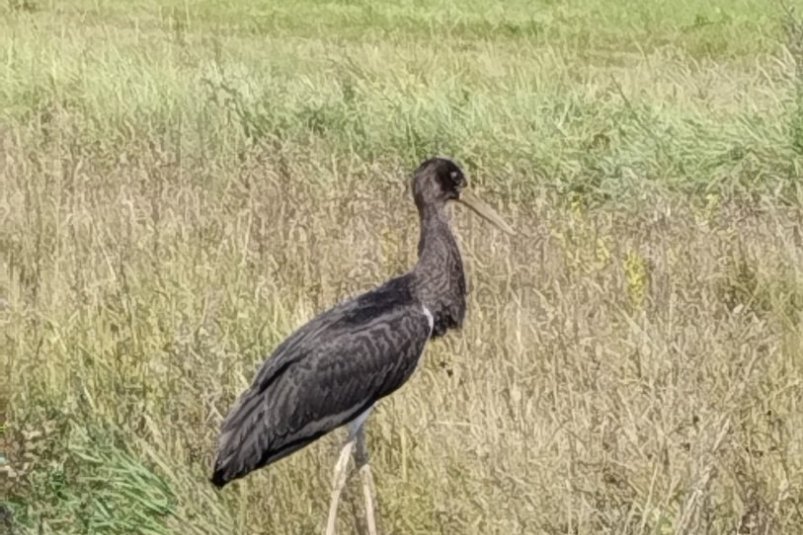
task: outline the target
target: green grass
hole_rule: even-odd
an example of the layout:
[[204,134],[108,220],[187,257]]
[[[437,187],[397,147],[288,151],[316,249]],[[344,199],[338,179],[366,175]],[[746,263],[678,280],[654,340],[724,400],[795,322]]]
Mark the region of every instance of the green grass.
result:
[[[387,2],[144,2],[11,0],[0,5],[0,327],[0,456],[0,527],[16,533],[318,533],[323,527],[339,433],[217,493],[207,481],[220,420],[271,348],[317,312],[408,268],[415,260],[417,229],[407,181],[414,165],[434,152],[456,157],[465,167],[473,187],[521,231],[509,240],[458,207],[454,215],[470,277],[470,310],[465,328],[432,345],[411,382],[379,406],[369,425],[382,533],[795,533],[803,530],[803,351],[803,149],[803,32],[797,15],[761,1]],[[353,477],[341,517],[341,533],[360,528],[360,492]]]

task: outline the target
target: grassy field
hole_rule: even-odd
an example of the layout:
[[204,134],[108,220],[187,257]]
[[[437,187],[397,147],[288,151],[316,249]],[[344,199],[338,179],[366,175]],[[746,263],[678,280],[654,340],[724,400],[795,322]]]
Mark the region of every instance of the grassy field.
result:
[[[461,161],[475,190],[521,232],[510,239],[458,207],[453,212],[470,278],[469,314],[464,329],[432,344],[411,383],[380,404],[369,425],[382,534],[803,534],[803,24],[781,4],[762,0],[384,1],[220,1],[4,0],[0,5],[0,364],[0,532],[52,534],[320,534],[325,521],[332,468],[342,436],[338,433],[217,493],[208,482],[218,423],[275,344],[317,312],[414,264],[418,229],[408,183],[414,165],[434,153]],[[341,534],[362,530],[359,479],[354,477],[340,518]]]

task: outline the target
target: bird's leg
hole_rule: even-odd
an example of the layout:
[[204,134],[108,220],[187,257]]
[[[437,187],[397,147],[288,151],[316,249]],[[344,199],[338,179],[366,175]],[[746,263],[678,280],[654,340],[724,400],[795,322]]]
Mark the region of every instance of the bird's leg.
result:
[[350,437],[344,445],[334,469],[333,478],[333,486],[329,512],[326,531],[326,535],[335,535],[336,515],[340,496],[345,485],[347,472],[348,462],[355,444],[355,438]]
[[354,453],[356,466],[359,471],[363,486],[363,491],[365,503],[365,507],[366,521],[369,535],[377,535],[374,507],[374,501],[375,489],[369,461],[369,456],[365,440],[365,435],[363,426],[361,425],[356,434],[356,449]]

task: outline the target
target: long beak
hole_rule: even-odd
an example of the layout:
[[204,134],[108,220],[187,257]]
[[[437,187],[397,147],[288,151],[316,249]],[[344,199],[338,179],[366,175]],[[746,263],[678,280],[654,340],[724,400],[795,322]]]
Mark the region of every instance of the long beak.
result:
[[460,194],[458,201],[467,206],[480,216],[504,232],[510,235],[515,235],[515,231],[488,205],[468,190],[463,190]]

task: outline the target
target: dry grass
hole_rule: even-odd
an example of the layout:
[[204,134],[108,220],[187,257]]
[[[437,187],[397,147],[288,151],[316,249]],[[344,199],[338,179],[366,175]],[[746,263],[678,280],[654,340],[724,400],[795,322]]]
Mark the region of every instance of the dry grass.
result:
[[[0,526],[19,533],[317,533],[323,525],[338,434],[218,493],[207,482],[218,422],[265,356],[285,335],[319,311],[412,265],[418,228],[406,183],[411,166],[428,153],[445,152],[462,160],[477,190],[523,233],[510,240],[458,208],[454,215],[470,276],[470,311],[465,329],[431,345],[412,382],[381,404],[369,426],[382,533],[770,534],[803,532],[803,214],[796,49],[758,3],[687,2],[676,9],[623,7],[613,2],[542,5],[533,17],[524,2],[500,12],[477,2],[462,10],[441,1],[420,12],[410,6],[303,3],[297,14],[269,4],[201,2],[154,9],[144,2],[11,2],[0,27],[0,267],[0,357],[7,370],[0,392],[0,452],[8,461],[0,475]],[[360,495],[352,488],[340,523],[344,534],[359,528]]]

